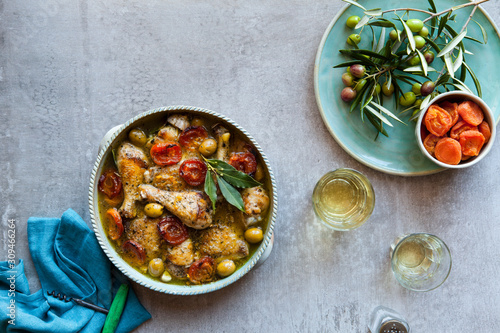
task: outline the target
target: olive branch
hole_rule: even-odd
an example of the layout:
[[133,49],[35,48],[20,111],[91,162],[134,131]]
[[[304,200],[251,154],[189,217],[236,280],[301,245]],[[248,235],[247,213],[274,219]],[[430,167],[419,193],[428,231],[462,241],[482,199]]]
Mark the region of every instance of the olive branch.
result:
[[[397,110],[401,106],[405,107],[400,114],[412,111],[410,121],[416,119],[421,111],[429,104],[430,100],[441,92],[453,90],[472,91],[464,82],[469,74],[473,82],[478,96],[482,95],[480,83],[472,69],[466,62],[466,57],[473,54],[465,48],[464,39],[481,44],[487,44],[487,34],[485,29],[473,19],[474,14],[480,4],[490,0],[480,0],[455,6],[438,12],[433,0],[428,0],[429,6],[428,10],[413,8],[400,8],[384,10],[380,8],[368,9],[353,0],[342,0],[363,10],[363,17],[353,16],[348,19],[348,26],[357,29],[361,29],[359,33],[351,34],[346,41],[353,49],[342,49],[338,51],[351,60],[336,65],[334,68],[347,67],[341,79],[346,86],[342,91],[341,96],[344,101],[351,102],[350,113],[358,108],[363,122],[366,117],[379,133],[388,136],[385,126],[393,127],[389,118],[404,123],[392,112],[383,106],[383,99],[380,92],[387,96],[393,96]],[[472,6],[472,11],[458,32],[450,26],[449,22],[454,22],[456,18],[454,11]],[[372,49],[360,49],[357,44],[361,41],[361,34],[364,29],[370,29],[372,34]],[[467,35],[467,28],[471,21],[477,24],[482,34],[482,41]],[[445,63],[439,72],[430,65],[437,56]],[[429,15],[424,20],[410,19],[411,11]],[[404,93],[401,87],[402,82],[412,85],[412,91]],[[377,39],[374,27],[381,27],[381,32]],[[397,17],[391,20],[383,17],[390,13]],[[431,72],[439,73],[435,79],[428,77]],[[387,40],[386,29],[392,29]]]

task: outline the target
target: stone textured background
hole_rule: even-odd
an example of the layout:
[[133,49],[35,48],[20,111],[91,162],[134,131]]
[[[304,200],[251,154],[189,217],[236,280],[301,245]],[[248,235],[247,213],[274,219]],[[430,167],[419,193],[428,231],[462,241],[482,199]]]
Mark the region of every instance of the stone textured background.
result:
[[[495,332],[500,324],[500,243],[500,194],[500,148],[497,144],[484,161],[468,169],[415,178],[391,176],[370,169],[356,162],[333,140],[322,121],[316,105],[313,86],[313,66],[317,48],[324,31],[343,3],[339,0],[213,1],[209,4],[194,0],[176,1],[70,1],[54,0],[40,1],[0,0],[0,169],[1,257],[6,253],[7,218],[17,219],[17,254],[26,260],[26,269],[33,292],[40,288],[27,246],[26,221],[30,216],[59,216],[70,206],[90,224],[87,200],[89,179],[100,139],[109,129],[144,111],[161,106],[181,104],[207,108],[227,115],[253,134],[270,159],[277,179],[280,196],[273,253],[266,263],[227,288],[207,295],[183,297],[158,294],[135,284],[134,288],[154,319],[137,328],[136,332],[246,332],[365,332],[369,312],[378,305],[390,306],[405,315],[415,332]],[[315,221],[310,199],[315,182],[326,172],[337,167],[351,167],[365,173],[373,183],[377,195],[375,213],[362,228],[346,233],[333,232]],[[427,293],[410,292],[399,286],[391,274],[389,262],[389,245],[397,235],[418,231],[434,232],[447,242],[453,254],[453,269],[448,281],[437,290]],[[484,5],[496,22],[500,22],[499,1],[493,0]]]

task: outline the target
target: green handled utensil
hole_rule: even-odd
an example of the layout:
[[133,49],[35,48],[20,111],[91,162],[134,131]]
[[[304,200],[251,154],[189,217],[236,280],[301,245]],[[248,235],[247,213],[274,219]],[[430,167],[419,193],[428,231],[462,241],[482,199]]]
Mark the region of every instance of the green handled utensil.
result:
[[58,293],[54,292],[47,292],[47,295],[51,296],[60,300],[67,302],[73,302],[80,305],[93,310],[106,314],[106,319],[103,328],[102,333],[114,333],[118,324],[125,305],[128,294],[129,289],[129,285],[123,283],[119,288],[117,293],[114,299],[109,310],[104,308],[82,300],[76,298],[68,297],[65,295]]
[[113,333],[118,325],[122,313],[124,308],[128,293],[129,289],[129,285],[125,284],[122,284],[119,289],[112,303],[107,316],[103,328],[102,333]]

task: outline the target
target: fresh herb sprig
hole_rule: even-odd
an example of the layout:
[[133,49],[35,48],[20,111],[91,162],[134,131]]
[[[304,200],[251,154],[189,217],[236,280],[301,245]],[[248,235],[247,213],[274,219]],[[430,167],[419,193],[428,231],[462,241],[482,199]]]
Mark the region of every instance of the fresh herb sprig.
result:
[[245,211],[243,199],[237,188],[249,188],[263,185],[250,176],[240,171],[239,171],[229,164],[221,160],[215,159],[204,159],[208,169],[205,180],[204,190],[211,200],[214,211],[217,198],[217,187],[213,178],[215,177],[220,190],[224,198],[232,205],[244,212]]
[[[351,59],[333,67],[348,67],[342,78],[345,86],[340,97],[347,102],[351,102],[350,113],[359,107],[361,120],[367,118],[380,134],[388,136],[385,126],[393,127],[389,118],[404,123],[392,112],[383,106],[383,98],[380,92],[387,96],[394,96],[396,109],[403,105],[402,113],[413,111],[409,120],[414,120],[429,103],[432,98],[443,92],[452,90],[473,91],[464,83],[468,73],[474,84],[478,97],[482,94],[480,83],[472,69],[466,62],[466,57],[473,54],[465,48],[464,39],[483,44],[487,44],[487,34],[485,29],[472,18],[478,6],[490,0],[480,0],[455,6],[438,12],[433,0],[428,0],[430,8],[426,10],[413,8],[400,8],[384,10],[380,8],[368,9],[353,0],[342,0],[363,10],[363,17],[351,16],[347,21],[347,26],[361,31],[348,37],[346,42],[354,48],[338,50],[342,54]],[[472,11],[458,33],[448,24],[456,20],[455,10],[473,6]],[[368,27],[372,34],[371,49],[360,49],[357,44],[361,41],[361,32]],[[483,37],[482,41],[467,35],[467,28],[470,22],[476,23],[481,31]],[[439,71],[430,66],[436,56],[444,62],[443,68]],[[409,18],[412,11],[427,14],[427,18],[422,20]],[[412,91],[403,92],[402,83],[412,84]],[[381,32],[378,38],[373,27],[381,27]],[[383,17],[389,13],[397,16],[391,20]],[[434,79],[428,75],[432,72],[438,73]],[[388,39],[386,29],[391,29]],[[397,14],[403,12],[402,16]]]

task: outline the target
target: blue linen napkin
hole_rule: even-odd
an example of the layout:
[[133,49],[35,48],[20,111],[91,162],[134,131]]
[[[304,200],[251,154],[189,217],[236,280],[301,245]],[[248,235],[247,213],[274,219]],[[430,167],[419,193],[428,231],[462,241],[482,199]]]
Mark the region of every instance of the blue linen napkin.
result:
[[[47,292],[55,291],[71,297],[76,297],[108,309],[119,286],[126,282],[126,278],[116,270],[112,271],[109,260],[101,249],[94,234],[77,213],[70,209],[59,218],[39,218],[33,217],[28,220],[28,238],[30,251],[42,288],[34,294],[30,294],[28,281],[24,273],[24,265],[22,258],[13,270],[9,268],[8,262],[0,262],[0,324],[0,332],[51,332],[55,333],[78,332],[100,332],[104,324],[106,315],[70,302],[66,302],[47,295]],[[116,333],[129,332],[151,317],[148,311],[141,305],[134,292],[130,290]],[[13,297],[10,291],[13,280],[16,291]],[[13,313],[11,304],[14,300],[15,308]]]

